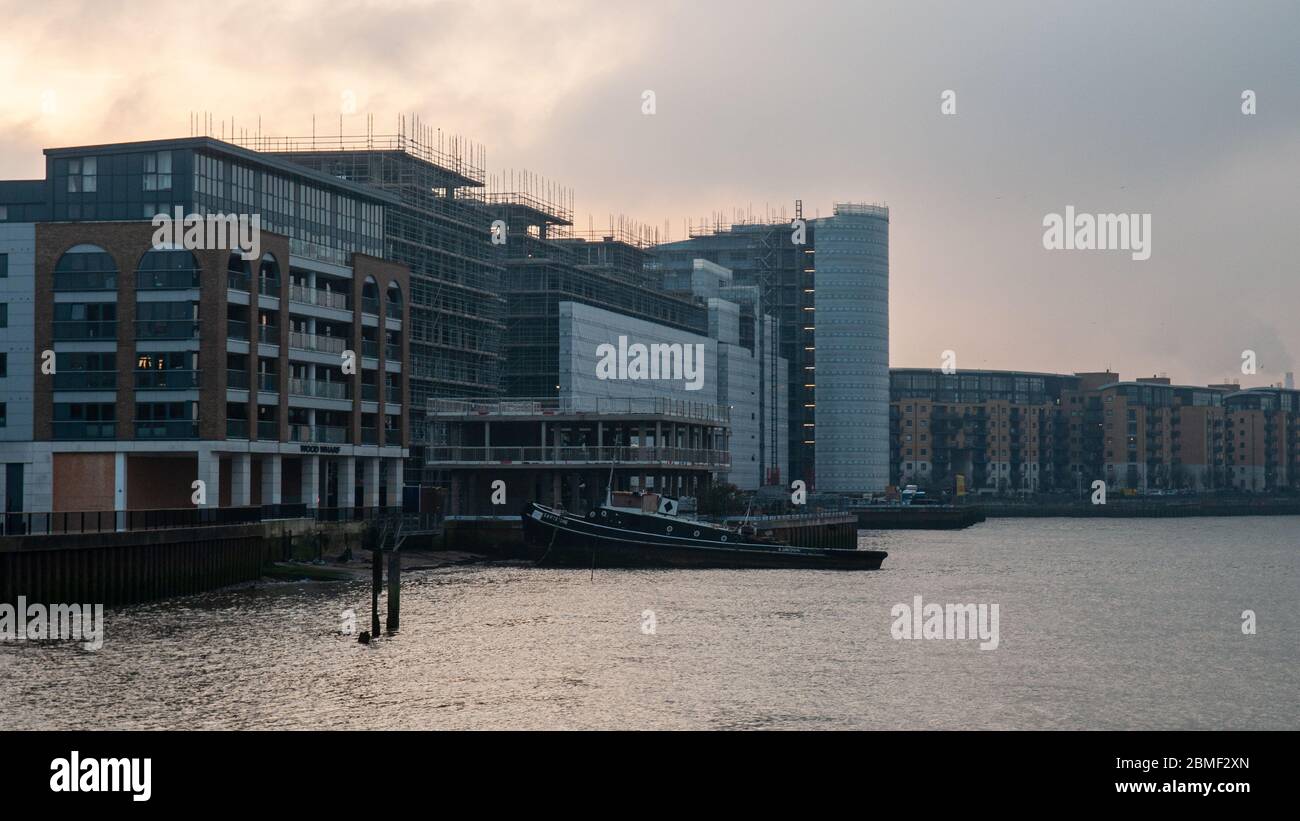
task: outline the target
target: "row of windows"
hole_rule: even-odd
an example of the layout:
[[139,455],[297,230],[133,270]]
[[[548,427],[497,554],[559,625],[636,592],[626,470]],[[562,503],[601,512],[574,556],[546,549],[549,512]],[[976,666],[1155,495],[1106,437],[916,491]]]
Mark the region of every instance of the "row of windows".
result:
[[[84,157],[65,160],[56,166],[56,173],[61,172],[66,175],[66,193],[97,193],[99,189],[99,157]],[[141,179],[141,191],[170,191],[172,187],[172,151],[158,151],[143,155],[143,173]],[[126,170],[122,164],[125,158],[118,160],[118,171],[122,172]],[[118,177],[129,176],[123,173],[117,173]]]
[[[117,267],[113,257],[95,246],[80,246],[69,251],[61,257],[55,267],[54,290],[117,290]],[[137,288],[198,287],[199,267],[192,253],[183,249],[150,249],[142,256],[137,271],[139,275]],[[261,263],[259,275],[272,280],[279,280],[279,267],[272,255],[266,253]],[[387,298],[396,305],[401,305],[401,291],[396,282],[389,282]],[[247,263],[232,257],[230,271],[247,275],[249,268]],[[363,295],[377,298],[376,283],[369,276],[363,286]],[[7,276],[7,261],[0,270]],[[8,259],[4,255],[0,255],[0,261]]]

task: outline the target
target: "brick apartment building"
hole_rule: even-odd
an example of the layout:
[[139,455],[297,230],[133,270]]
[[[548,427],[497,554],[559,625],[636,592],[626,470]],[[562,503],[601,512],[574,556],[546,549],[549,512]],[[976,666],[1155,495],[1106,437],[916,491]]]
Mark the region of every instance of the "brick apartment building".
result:
[[[30,183],[0,183],[0,386],[0,457],[6,512],[139,510],[193,507],[194,480],[202,480],[208,507],[302,503],[314,508],[399,505],[408,437],[406,329],[409,325],[408,268],[381,259],[382,241],[360,242],[356,235],[381,226],[385,195],[204,138],[47,151],[47,180]],[[168,214],[175,205],[188,213],[259,213],[272,229],[260,232],[260,259],[246,260],[229,249],[190,250],[174,245],[156,246],[148,212]]]
[[1238,385],[1178,386],[1161,376],[1127,382],[1111,371],[1062,374],[997,371],[959,371],[950,375],[936,369],[892,369],[891,374],[891,483],[951,489],[960,474],[970,492],[1031,492],[1066,490],[1080,493],[1102,478],[1111,489],[1235,489],[1261,493],[1300,488],[1300,391],[1284,388],[1240,389]]

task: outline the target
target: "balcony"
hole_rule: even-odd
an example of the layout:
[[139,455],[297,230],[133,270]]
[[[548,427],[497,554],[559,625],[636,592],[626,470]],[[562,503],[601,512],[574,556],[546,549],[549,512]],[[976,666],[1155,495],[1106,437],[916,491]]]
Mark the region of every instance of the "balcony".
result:
[[290,302],[340,310],[350,310],[346,294],[296,285],[291,285],[289,291],[289,298]]
[[228,338],[234,340],[247,342],[249,339],[249,323],[245,321],[230,319],[228,322]]
[[197,271],[189,270],[162,270],[160,271],[145,271],[137,272],[136,279],[136,286],[138,290],[182,290],[199,288],[199,276]]
[[83,421],[53,421],[52,426],[52,435],[55,440],[112,439],[116,437],[116,423],[112,421],[87,422]]
[[251,279],[248,275],[234,272],[228,272],[227,277],[227,285],[228,289],[246,292],[250,292]]
[[367,383],[362,383],[361,390],[361,397],[363,401],[378,402],[378,385]]
[[377,359],[378,357],[379,346],[376,341],[368,340],[362,340],[362,356]]
[[428,415],[446,418],[467,418],[480,419],[485,416],[530,420],[540,415],[555,417],[570,417],[581,416],[589,419],[593,415],[649,415],[726,425],[730,418],[728,407],[705,403],[663,398],[635,398],[573,397],[562,399],[548,397],[542,398],[488,399],[448,399],[430,398],[426,405]]
[[278,374],[262,372],[258,374],[258,387],[259,391],[271,393],[279,393],[279,383]]
[[263,277],[259,277],[259,293],[269,297],[278,298],[281,290],[280,280]]
[[290,255],[304,257],[342,266],[346,266],[349,262],[349,256],[348,252],[298,239],[290,239]]
[[294,395],[341,400],[350,400],[347,383],[343,382],[333,382],[318,380],[296,379],[289,379],[289,392]]
[[281,337],[279,326],[264,324],[259,326],[258,335],[260,343],[279,346]]
[[176,340],[197,339],[199,334],[199,323],[194,320],[137,320],[135,324],[137,339],[153,339]]
[[339,444],[348,443],[350,440],[349,429],[341,426],[325,426],[317,425],[313,431],[313,439],[317,442]]
[[361,309],[363,314],[368,314],[378,316],[380,312],[380,304],[378,299],[373,297],[362,297],[361,302]]
[[598,447],[594,446],[562,447],[476,447],[443,446],[425,448],[427,464],[473,463],[494,464],[590,464],[597,463],[627,465],[636,464],[683,465],[714,468],[731,466],[729,451],[704,449],[637,447]]
[[290,424],[290,440],[296,442],[310,442],[334,444],[345,444],[349,442],[348,428],[339,426],[328,426],[318,425],[314,427],[301,424]]
[[249,390],[249,375],[247,371],[231,369],[227,371],[227,389]]
[[200,371],[183,369],[152,369],[150,370],[136,370],[135,375],[135,387],[139,390],[192,390],[200,387]]
[[385,344],[385,358],[387,362],[401,363],[401,349],[400,345],[389,343]]
[[385,428],[385,444],[391,446],[401,446],[401,430],[398,428]]
[[347,349],[347,340],[342,337],[334,337],[308,334],[300,332],[291,332],[289,342],[291,348],[329,354],[340,354]]
[[198,422],[190,420],[135,420],[135,427],[136,439],[193,439],[198,438]]
[[385,390],[386,400],[388,403],[395,404],[401,404],[402,400],[402,389],[397,386],[387,386]]
[[117,371],[83,371],[63,371],[54,373],[53,386],[54,390],[83,390],[87,391],[102,390],[116,390]]
[[257,435],[259,440],[277,440],[279,437],[279,425],[278,421],[270,420],[262,420],[257,422]]
[[226,419],[226,432],[227,438],[238,439],[248,439],[249,427],[248,419]]
[[402,317],[402,305],[389,302],[385,304],[385,315],[389,318],[401,321]]
[[117,324],[116,320],[108,321],[82,321],[68,320],[68,321],[53,321],[53,341],[77,341],[96,340],[115,341],[117,334]]
[[361,427],[360,432],[361,444],[366,445],[376,445],[378,442],[378,432],[376,428],[372,427]]
[[53,291],[117,291],[117,274],[109,272],[61,272],[54,275]]

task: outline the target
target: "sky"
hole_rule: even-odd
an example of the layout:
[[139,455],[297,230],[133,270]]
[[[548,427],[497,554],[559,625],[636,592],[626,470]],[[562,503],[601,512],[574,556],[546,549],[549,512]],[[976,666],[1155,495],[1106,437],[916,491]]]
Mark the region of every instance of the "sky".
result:
[[[830,215],[834,201],[880,202],[890,206],[891,365],[937,368],[952,350],[958,367],[1070,372],[1111,368],[1126,378],[1166,374],[1178,385],[1239,380],[1243,386],[1273,384],[1300,367],[1300,272],[1295,243],[1300,211],[1300,5],[1292,2],[884,2],[853,0],[438,2],[228,2],[161,6],[123,0],[0,0],[0,180],[42,176],[42,148],[188,135],[192,111],[273,135],[321,133],[363,131],[369,114],[383,133],[403,114],[484,145],[488,172],[526,168],[573,188],[579,229],[622,214],[682,238],[685,221],[804,205],[805,216]],[[1069,206],[1084,214],[1150,214],[1151,257],[1139,262],[1122,250],[1045,250],[1043,219]],[[1254,351],[1258,373],[1242,374],[1245,351]],[[955,114],[940,111],[946,90],[954,92]],[[1255,114],[1242,113],[1245,90],[1254,92]],[[644,113],[645,91],[654,92],[654,113]]]

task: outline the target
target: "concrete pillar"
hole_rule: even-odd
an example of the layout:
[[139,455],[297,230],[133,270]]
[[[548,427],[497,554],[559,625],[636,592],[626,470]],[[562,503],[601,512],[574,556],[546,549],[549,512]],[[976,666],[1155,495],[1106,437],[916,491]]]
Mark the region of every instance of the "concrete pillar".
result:
[[378,508],[380,497],[380,465],[381,459],[377,457],[364,457],[363,463],[364,506],[370,508]]
[[126,511],[127,495],[127,453],[119,451],[115,453],[115,482],[114,511]]
[[[114,499],[115,521],[115,530],[126,530],[126,516],[122,513],[127,510],[127,454],[123,452],[115,452],[115,488]],[[3,491],[0,491],[0,500],[4,499]]]
[[261,487],[262,495],[261,504],[266,505],[281,505],[282,477],[282,457],[278,454],[264,454],[261,460],[262,480]]
[[231,479],[232,486],[231,491],[231,505],[235,507],[247,506],[251,504],[251,454],[245,453],[237,453],[232,456]]
[[319,473],[320,457],[313,455],[303,455],[301,459],[302,467],[302,479],[301,483],[303,503],[309,508],[317,508],[320,504],[320,488]]
[[350,456],[340,457],[338,464],[338,485],[339,507],[349,509],[355,507],[356,463],[356,457]]
[[402,496],[403,480],[402,476],[403,460],[399,458],[385,459],[387,472],[388,500],[388,507],[400,507],[402,503]]
[[462,483],[459,474],[453,473],[450,479],[449,496],[447,500],[447,515],[456,516],[460,515],[460,497],[462,490]]
[[[210,507],[218,507],[220,500],[220,458],[218,453],[207,449],[201,449],[197,455],[197,474],[196,479],[203,482],[205,506]],[[195,490],[192,485],[191,499]]]
[[562,500],[561,474],[556,470],[551,477],[551,503],[553,507],[559,507]]
[[24,510],[32,512],[47,512],[53,510],[53,476],[52,451],[46,442],[33,446],[33,460],[24,470]]

